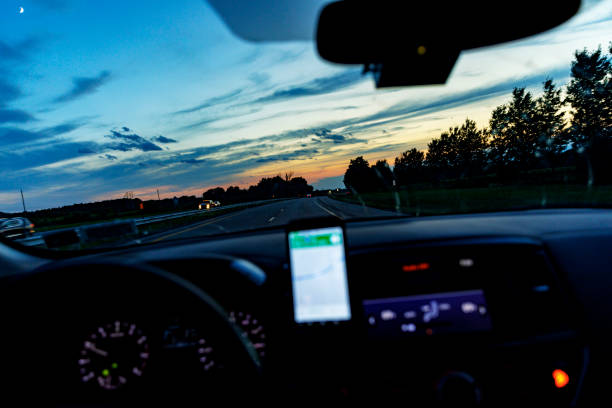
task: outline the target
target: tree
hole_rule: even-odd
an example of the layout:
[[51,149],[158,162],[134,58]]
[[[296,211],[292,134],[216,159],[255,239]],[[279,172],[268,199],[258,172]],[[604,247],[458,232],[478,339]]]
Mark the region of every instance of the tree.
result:
[[586,50],[575,53],[575,59],[572,63],[571,72],[571,80],[567,87],[567,95],[566,100],[571,106],[571,140],[577,148],[585,148],[597,138],[603,138],[610,137],[610,130],[612,126],[612,110],[611,89],[612,73],[611,62],[607,55],[602,55],[601,48],[591,53]]
[[393,173],[396,181],[400,185],[406,185],[422,181],[424,176],[424,168],[425,154],[421,151],[419,151],[415,148],[404,152],[399,156],[395,158]]
[[428,151],[425,162],[431,175],[437,180],[450,177],[470,177],[483,172],[486,161],[486,153],[488,146],[486,133],[476,128],[476,123],[468,118],[460,127],[456,126],[441,134],[440,138],[434,139],[428,144]]
[[536,156],[540,156],[548,167],[556,165],[560,155],[566,148],[568,142],[565,131],[566,123],[564,116],[563,108],[564,104],[561,97],[561,90],[556,88],[551,79],[547,79],[543,84],[544,92],[536,101],[536,127],[537,131],[536,150]]
[[291,196],[304,196],[310,193],[314,190],[313,186],[309,185],[305,179],[301,177],[291,177],[289,180],[289,190]]
[[203,199],[206,199],[216,201],[225,202],[225,194],[226,194],[225,190],[221,187],[217,187],[208,190],[204,193],[203,194]]
[[394,176],[386,160],[378,160],[372,168],[373,169],[378,181],[378,185],[379,189],[384,190],[389,189],[393,187]]
[[571,72],[571,80],[567,87],[567,96],[566,100],[571,106],[570,142],[579,155],[581,167],[586,168],[588,182],[600,184],[612,182],[612,164],[610,160],[612,152],[612,69],[609,55],[602,55],[601,48],[591,53],[586,50],[575,52],[575,59],[572,63]]
[[378,180],[373,170],[370,166],[367,160],[360,156],[350,160],[350,163],[345,173],[343,180],[344,183],[347,188],[352,189],[360,193],[364,192],[375,191],[378,186]]
[[538,145],[538,133],[536,113],[536,103],[530,92],[526,92],[524,88],[515,88],[512,93],[512,99],[509,104],[498,106],[492,113],[490,124],[491,141],[490,157],[492,162],[496,164],[498,171],[503,168],[509,168],[517,170],[532,168],[538,159],[535,153]]
[[483,173],[486,162],[486,153],[488,146],[487,136],[484,131],[477,129],[476,123],[468,118],[461,127],[449,128],[450,138],[455,144],[454,149],[455,156],[451,166],[455,169],[455,173],[461,177],[471,177],[475,175]]
[[443,133],[440,137],[432,139],[428,145],[428,149],[425,161],[425,164],[434,180],[432,181],[438,181],[445,178],[450,177],[451,170],[455,155],[453,148],[453,142],[449,133]]

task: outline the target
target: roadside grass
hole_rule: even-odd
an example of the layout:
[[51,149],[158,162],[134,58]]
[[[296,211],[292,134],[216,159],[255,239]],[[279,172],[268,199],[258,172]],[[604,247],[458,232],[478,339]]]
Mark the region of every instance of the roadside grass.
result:
[[364,203],[371,207],[400,212],[415,216],[514,210],[530,208],[587,207],[612,207],[612,186],[595,186],[591,187],[576,184],[568,185],[553,184],[540,186],[532,185],[498,186],[471,188],[420,188],[402,189],[396,192],[391,191],[370,193],[349,196],[331,195],[332,198],[347,202],[360,204]]

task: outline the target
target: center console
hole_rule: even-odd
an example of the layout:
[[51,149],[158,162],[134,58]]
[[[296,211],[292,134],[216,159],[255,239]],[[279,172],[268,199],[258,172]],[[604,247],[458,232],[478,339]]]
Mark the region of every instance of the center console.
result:
[[[351,378],[350,384],[343,387],[344,392],[357,400],[409,398],[413,402],[457,405],[514,405],[524,402],[571,405],[578,395],[587,361],[587,350],[582,346],[574,307],[544,250],[538,242],[520,239],[489,239],[430,244],[426,243],[386,248],[372,248],[351,251],[347,256],[347,290],[350,307],[339,320],[315,321],[294,326],[295,341],[303,347],[301,365],[310,374],[317,366],[340,367],[338,372],[328,371],[320,374],[332,383],[335,378]],[[320,288],[329,292],[330,287]]]

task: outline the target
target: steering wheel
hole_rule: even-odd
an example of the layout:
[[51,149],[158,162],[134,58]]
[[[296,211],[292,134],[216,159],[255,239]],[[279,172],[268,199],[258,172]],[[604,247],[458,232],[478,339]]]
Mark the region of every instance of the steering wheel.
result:
[[[0,359],[2,363],[1,386],[3,395],[12,394],[22,400],[33,399],[63,403],[106,403],[143,401],[149,399],[159,402],[160,398],[168,398],[175,402],[181,399],[189,399],[205,390],[208,397],[237,388],[254,387],[260,374],[260,365],[257,353],[218,303],[203,290],[185,279],[148,264],[126,264],[110,262],[83,262],[63,261],[44,266],[31,273],[4,278],[0,283]],[[99,330],[100,325],[107,323],[138,322],[139,338],[135,340],[145,342],[147,333],[153,333],[166,323],[170,316],[177,316],[204,331],[213,338],[224,357],[224,369],[206,378],[186,378],[179,363],[172,372],[157,372],[139,379],[113,390],[84,385],[78,364],[83,358],[78,353],[83,353],[84,335]],[[154,350],[147,350],[147,358],[151,358],[149,366],[154,366]],[[102,359],[107,351],[96,349],[97,357]],[[117,329],[116,335],[127,335],[124,330]]]

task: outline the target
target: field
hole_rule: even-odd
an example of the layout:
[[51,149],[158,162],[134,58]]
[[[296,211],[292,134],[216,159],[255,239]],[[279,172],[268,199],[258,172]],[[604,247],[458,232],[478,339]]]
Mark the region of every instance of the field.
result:
[[391,191],[383,192],[356,194],[348,196],[332,195],[332,197],[344,201],[361,204],[377,208],[395,211],[417,216],[462,213],[528,209],[528,208],[589,207],[612,207],[612,186],[597,186],[552,184],[539,186],[531,185],[498,186],[490,187],[466,188],[421,188],[403,189],[396,192]]

